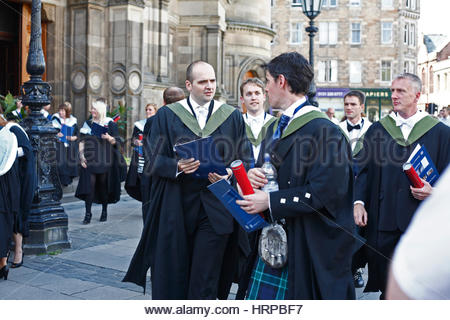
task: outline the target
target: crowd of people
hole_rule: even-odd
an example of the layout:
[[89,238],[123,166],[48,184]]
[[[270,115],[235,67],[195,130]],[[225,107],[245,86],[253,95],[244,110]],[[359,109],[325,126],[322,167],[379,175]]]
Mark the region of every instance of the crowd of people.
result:
[[[196,61],[187,66],[185,83],[188,97],[181,88],[172,87],[165,90],[163,108],[149,102],[145,108],[145,118],[134,123],[131,145],[132,155],[128,170],[122,153],[123,141],[115,121],[107,116],[107,100],[100,98],[94,100],[90,109],[91,116],[79,130],[69,102],[62,103],[52,116],[47,106],[40,112],[58,129],[57,162],[61,185],[69,185],[75,177],[79,177],[75,196],[85,201],[84,225],[92,220],[92,203],[103,204],[99,221],[107,221],[107,205],[119,201],[122,181],[129,195],[142,203],[143,232],[123,281],[135,283],[145,288],[147,270],[151,270],[152,299],[227,299],[232,283],[239,284],[236,299],[355,299],[355,287],[363,287],[362,270],[368,265],[369,274],[365,291],[381,292],[380,299],[385,299],[390,262],[399,241],[408,228],[415,212],[422,202],[434,193],[433,185],[422,178],[423,187],[413,187],[402,169],[417,145],[426,146],[430,160],[442,174],[450,161],[448,111],[444,108],[439,120],[418,109],[422,81],[408,72],[395,77],[391,85],[393,112],[373,124],[364,116],[365,95],[357,90],[350,90],[343,98],[345,117],[339,122],[332,107],[324,113],[309,102],[308,93],[314,74],[307,60],[300,54],[293,52],[276,56],[266,66],[265,83],[256,78],[245,79],[240,86],[240,98],[244,112],[215,99],[216,79],[214,67],[203,61]],[[1,118],[0,143],[0,276],[6,279],[10,270],[7,263],[12,239],[15,245],[12,269],[23,264],[22,237],[28,234],[27,218],[36,181],[35,175],[23,176],[35,161],[27,135],[16,123]],[[287,263],[281,266],[272,266],[264,260],[259,249],[262,230],[247,233],[207,187],[224,178],[243,196],[234,204],[250,215],[261,214],[268,223],[280,225],[287,236]],[[199,159],[179,157],[175,150],[179,144],[211,136],[217,153],[227,173],[210,172],[205,178],[196,175],[201,165]],[[243,195],[230,164],[238,159],[243,162],[255,193]],[[263,190],[268,181],[261,167],[268,158],[276,170],[279,189],[268,192]],[[279,118],[265,111],[267,105],[282,112]],[[19,120],[25,116],[18,104],[14,116]],[[413,292],[405,295],[415,297]]]

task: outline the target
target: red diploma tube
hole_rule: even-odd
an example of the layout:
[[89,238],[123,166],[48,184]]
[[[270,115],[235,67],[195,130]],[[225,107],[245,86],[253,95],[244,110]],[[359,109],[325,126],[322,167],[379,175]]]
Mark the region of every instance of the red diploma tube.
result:
[[138,137],[139,141],[142,141],[143,139],[143,134],[139,134]]
[[247,195],[254,194],[254,191],[249,180],[245,169],[241,160],[236,160],[231,163],[231,168],[244,195]]
[[424,185],[414,168],[411,163],[405,163],[403,166],[403,170],[407,176],[411,184],[414,188],[422,188]]

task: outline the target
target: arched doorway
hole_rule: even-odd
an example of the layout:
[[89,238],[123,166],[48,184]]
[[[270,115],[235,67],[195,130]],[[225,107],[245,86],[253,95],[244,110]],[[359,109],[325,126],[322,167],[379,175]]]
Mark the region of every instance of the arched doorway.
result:
[[[261,59],[256,58],[249,58],[243,65],[240,71],[237,84],[239,95],[240,97],[240,86],[242,82],[250,78],[258,78],[265,82],[265,74],[263,66],[266,62]],[[239,104],[243,114],[247,112],[245,104],[242,104],[239,99]]]
[[[0,94],[4,95],[10,92],[14,95],[19,95],[20,85],[29,80],[29,76],[26,70],[26,66],[30,41],[31,23],[31,3],[0,2],[0,65],[5,67],[0,74]],[[42,23],[42,47],[46,59],[47,22],[45,20],[45,13],[43,10]],[[46,81],[46,73],[44,73],[43,80]]]
[[20,80],[20,44],[19,40],[20,34],[20,25],[21,17],[20,13],[22,4],[0,2],[0,64],[2,67],[2,72],[0,72],[0,94],[5,95],[9,92],[14,95],[19,94]]

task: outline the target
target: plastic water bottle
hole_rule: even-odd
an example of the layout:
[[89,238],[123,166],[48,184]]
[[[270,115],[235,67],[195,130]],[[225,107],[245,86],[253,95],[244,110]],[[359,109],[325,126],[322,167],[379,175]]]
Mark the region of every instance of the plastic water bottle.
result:
[[268,182],[262,189],[262,191],[267,192],[278,191],[279,187],[277,181],[277,172],[274,166],[271,164],[270,160],[270,156],[267,152],[264,155],[264,162],[261,169],[262,169]]

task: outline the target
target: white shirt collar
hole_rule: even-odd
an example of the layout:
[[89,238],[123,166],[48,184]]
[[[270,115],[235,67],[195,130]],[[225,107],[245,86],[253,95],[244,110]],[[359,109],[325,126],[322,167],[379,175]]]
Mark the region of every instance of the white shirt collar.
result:
[[283,114],[288,116],[292,118],[293,115],[296,108],[302,104],[306,101],[306,97],[303,97],[296,101],[287,108],[283,113]]
[[265,117],[265,112],[262,112],[262,113],[256,116],[253,116],[248,113],[247,112],[246,116],[249,121],[254,120],[256,120],[258,122],[263,122]]
[[395,120],[397,126],[401,126],[404,123],[408,123],[411,129],[415,126],[415,124],[428,115],[424,112],[418,110],[415,114],[407,119],[404,119],[400,114],[393,112],[389,115]]
[[361,119],[355,124],[354,124],[347,119],[346,120],[346,121],[349,125],[353,127],[357,125],[360,125],[362,128],[362,122],[363,118],[361,116]]
[[194,110],[198,110],[196,109],[200,108],[208,110],[209,106],[211,101],[208,102],[203,105],[199,105],[191,96],[189,96],[189,100]]

